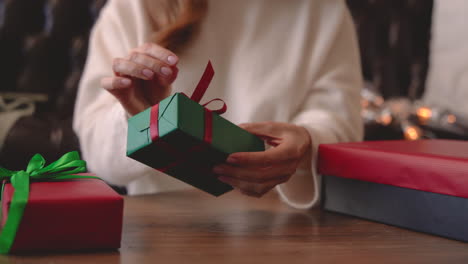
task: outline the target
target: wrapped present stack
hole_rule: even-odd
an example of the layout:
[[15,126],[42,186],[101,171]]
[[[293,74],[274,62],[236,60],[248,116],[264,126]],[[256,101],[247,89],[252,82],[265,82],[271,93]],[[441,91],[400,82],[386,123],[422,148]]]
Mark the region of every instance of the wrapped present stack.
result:
[[4,180],[2,196],[2,229],[0,235],[0,254],[29,252],[74,251],[101,249],[115,249],[120,247],[123,213],[123,198],[105,183],[94,175],[79,173],[86,171],[85,162],[80,159],[77,152],[70,152],[48,166],[44,166],[45,161],[41,155],[37,154],[32,158],[25,171],[11,171],[0,167],[0,178]]
[[319,172],[323,177],[323,207],[328,210],[368,219],[388,224],[468,242],[468,230],[465,225],[468,221],[468,147],[468,142],[451,140],[421,140],[417,141],[380,141],[319,145]]
[[232,190],[231,186],[219,181],[211,171],[213,166],[226,160],[229,154],[236,152],[264,151],[264,144],[261,139],[223,118],[218,115],[224,113],[227,108],[225,103],[221,109],[212,111],[199,103],[209,84],[214,74],[212,66],[209,62],[205,71],[191,98],[182,93],[177,93],[163,100],[158,104],[130,118],[128,122],[127,156],[165,173],[204,191],[213,195],[218,196]]

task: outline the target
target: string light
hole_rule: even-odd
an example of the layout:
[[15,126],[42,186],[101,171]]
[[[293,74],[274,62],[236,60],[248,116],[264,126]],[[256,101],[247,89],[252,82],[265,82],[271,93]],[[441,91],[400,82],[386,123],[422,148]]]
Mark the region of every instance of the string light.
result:
[[457,121],[457,120],[456,116],[452,114],[448,114],[446,117],[446,119],[447,123],[451,124],[455,124]]
[[418,108],[416,113],[418,118],[420,122],[425,123],[429,122],[428,121],[432,116],[432,110],[430,108],[426,107],[422,107]]
[[385,100],[378,93],[374,92],[371,85],[367,84],[361,94],[361,114],[365,124],[370,124],[374,123],[397,130],[401,129],[405,139],[410,140],[417,140],[423,138],[435,138],[436,136],[431,129],[453,133],[459,136],[468,137],[468,118],[461,118],[461,116],[446,110],[431,106],[425,105],[420,101],[411,101],[407,98],[392,98]]
[[415,126],[409,126],[404,129],[404,136],[406,140],[416,140],[421,139],[422,133],[421,129],[419,127]]

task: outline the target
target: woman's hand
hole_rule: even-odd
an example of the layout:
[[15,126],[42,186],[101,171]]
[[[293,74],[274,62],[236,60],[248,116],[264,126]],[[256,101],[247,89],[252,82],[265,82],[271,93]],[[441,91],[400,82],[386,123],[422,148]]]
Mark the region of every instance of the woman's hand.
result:
[[240,126],[251,133],[263,138],[272,147],[263,152],[241,152],[231,154],[227,159],[226,164],[219,165],[214,168],[213,172],[219,175],[218,179],[238,189],[244,194],[251,196],[260,197],[277,185],[288,181],[302,162],[309,165],[311,160],[311,139],[309,133],[305,128],[287,123],[266,122],[264,123],[258,123],[244,124]]
[[178,71],[177,65],[178,61],[178,57],[170,51],[156,44],[148,43],[129,51],[131,52],[124,58],[115,58],[113,62],[113,70],[116,76],[103,78],[101,81],[101,86],[115,96],[130,115],[134,115],[157,103],[171,94],[171,83],[176,79]]

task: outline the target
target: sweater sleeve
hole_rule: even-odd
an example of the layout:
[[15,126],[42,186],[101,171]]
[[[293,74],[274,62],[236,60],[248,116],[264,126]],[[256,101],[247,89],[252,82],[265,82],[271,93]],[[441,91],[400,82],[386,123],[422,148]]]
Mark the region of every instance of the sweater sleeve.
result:
[[326,15],[322,14],[317,32],[320,36],[320,49],[313,51],[324,55],[320,69],[308,91],[306,99],[299,112],[292,118],[292,123],[305,127],[311,136],[312,144],[312,157],[311,166],[308,170],[300,169],[293,175],[289,181],[277,187],[280,197],[290,206],[301,209],[308,209],[318,204],[320,197],[321,178],[316,171],[317,150],[319,144],[361,140],[363,135],[363,127],[360,115],[360,92],[362,85],[361,68],[356,37],[352,19],[343,1],[324,1],[323,11]]
[[144,43],[144,31],[148,23],[145,19],[141,1],[111,0],[102,10],[91,34],[87,61],[80,84],[75,107],[73,127],[79,139],[84,159],[87,161],[88,169],[110,183],[118,185],[126,185],[137,177],[142,177],[156,173],[152,169],[126,157],[126,137],[127,129],[126,112],[111,94],[101,88],[100,81],[103,77],[113,76],[112,62],[115,57],[123,57],[133,48]]

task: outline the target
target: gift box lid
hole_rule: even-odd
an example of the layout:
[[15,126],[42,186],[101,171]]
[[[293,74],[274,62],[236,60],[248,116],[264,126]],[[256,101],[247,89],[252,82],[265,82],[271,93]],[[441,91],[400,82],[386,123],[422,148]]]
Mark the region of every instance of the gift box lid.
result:
[[[177,93],[159,102],[158,129],[159,137],[163,138],[175,131],[179,130],[192,137],[199,142],[203,142],[205,128],[204,115],[204,107],[192,100],[182,93]],[[223,153],[229,154],[242,151],[260,151],[264,150],[264,142],[256,136],[239,127],[215,113],[212,112],[213,117],[212,128],[212,142],[211,146],[215,149]],[[150,131],[151,107],[144,111],[130,118],[128,123],[127,154],[129,156],[133,153],[151,144],[152,142]],[[184,142],[173,142],[179,150],[184,148]]]
[[376,141],[330,144],[323,144],[319,146],[318,163],[318,172],[323,175],[328,175],[396,186],[430,192],[468,198],[468,149],[468,142],[452,140],[435,140],[397,141]]
[[[38,182],[30,185],[30,191],[28,199],[28,204],[40,203],[61,202],[65,201],[69,202],[80,201],[78,202],[87,201],[118,201],[123,203],[123,197],[116,192],[103,181],[98,179],[73,179],[75,180],[57,181],[46,182],[48,181]],[[9,205],[13,197],[14,189],[12,185],[8,183],[5,185],[3,193],[4,204]],[[94,174],[84,173],[77,174],[78,175],[85,175],[94,176]],[[55,188],[56,185],[61,187],[59,188]]]

